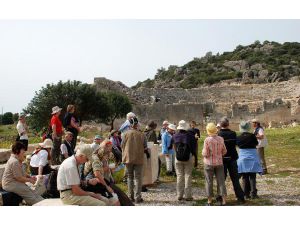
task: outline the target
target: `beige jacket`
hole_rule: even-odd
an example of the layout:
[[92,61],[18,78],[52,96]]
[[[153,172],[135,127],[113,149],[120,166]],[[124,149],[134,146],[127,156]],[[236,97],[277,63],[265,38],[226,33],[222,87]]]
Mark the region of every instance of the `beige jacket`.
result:
[[122,159],[123,163],[128,164],[137,164],[142,165],[144,161],[145,138],[145,137],[142,132],[133,129],[126,132],[122,141],[121,147],[123,151],[122,155]]

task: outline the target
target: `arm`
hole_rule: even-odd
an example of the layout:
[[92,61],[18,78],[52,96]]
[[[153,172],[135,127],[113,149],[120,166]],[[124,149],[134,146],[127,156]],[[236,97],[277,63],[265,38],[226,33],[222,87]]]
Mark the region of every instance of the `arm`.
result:
[[262,140],[260,139],[264,139],[264,132],[262,128],[260,128],[258,134],[257,133],[256,138]]
[[204,157],[208,157],[209,155],[209,149],[206,139],[205,139],[202,152],[202,156]]
[[77,196],[90,196],[95,198],[101,200],[100,196],[99,196],[96,194],[92,192],[87,192],[81,189],[79,185],[73,185],[71,186],[73,194]]
[[224,156],[227,152],[227,151],[224,141],[223,142],[222,155]]
[[35,178],[31,177],[19,176],[21,177],[15,177],[15,179],[19,182],[24,183],[29,182],[33,184],[35,184],[36,180]]
[[56,130],[56,126],[54,123],[52,126],[52,137],[53,139],[57,138]]
[[78,125],[76,124],[75,119],[76,118],[72,117],[70,122],[71,126],[75,128],[75,130],[76,128],[79,133],[80,129]]
[[162,153],[166,155],[168,154],[167,138],[167,137],[168,136],[164,133],[162,136]]

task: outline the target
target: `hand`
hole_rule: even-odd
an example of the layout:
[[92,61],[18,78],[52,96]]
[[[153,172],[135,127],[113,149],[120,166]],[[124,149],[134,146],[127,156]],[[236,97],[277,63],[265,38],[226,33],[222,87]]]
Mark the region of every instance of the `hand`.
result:
[[112,195],[114,193],[113,189],[109,186],[106,186],[106,188]]
[[35,184],[36,180],[36,178],[34,177],[30,177],[29,180],[30,183]]
[[165,154],[166,157],[169,158],[169,154]]
[[90,196],[99,200],[102,200],[101,196],[98,194],[92,192],[88,192],[89,196]]
[[96,178],[92,178],[94,179],[89,179],[88,182],[88,184],[95,186],[98,182],[98,179]]

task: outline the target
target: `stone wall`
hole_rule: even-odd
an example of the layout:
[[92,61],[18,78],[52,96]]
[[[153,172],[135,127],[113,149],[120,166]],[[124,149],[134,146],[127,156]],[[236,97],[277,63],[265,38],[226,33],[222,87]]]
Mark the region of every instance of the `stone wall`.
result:
[[[222,82],[211,86],[204,86],[200,88],[192,89],[187,89],[175,88],[171,89],[155,88],[140,88],[136,90],[128,88],[124,85],[119,82],[115,85],[109,84],[111,90],[112,85],[114,90],[127,94],[130,98],[134,100],[134,111],[144,123],[153,120],[160,123],[165,119],[176,122],[182,119],[189,120],[193,119],[200,123],[206,120],[217,121],[223,116],[227,116],[233,121],[237,123],[242,119],[246,119],[259,118],[263,123],[267,124],[271,121],[278,121],[284,123],[294,120],[300,120],[300,81],[297,76],[288,81],[263,84],[246,84]],[[153,96],[161,99],[156,103],[153,102]],[[101,89],[105,89],[105,85],[101,85]],[[96,83],[100,81],[95,79]]]

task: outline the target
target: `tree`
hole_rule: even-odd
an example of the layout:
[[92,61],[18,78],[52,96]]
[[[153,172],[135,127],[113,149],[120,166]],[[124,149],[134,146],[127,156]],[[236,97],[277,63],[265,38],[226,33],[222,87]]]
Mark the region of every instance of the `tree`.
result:
[[66,111],[67,105],[71,104],[75,105],[76,109],[76,114],[80,121],[98,119],[106,119],[107,115],[106,111],[110,111],[105,97],[103,93],[97,93],[95,87],[89,84],[82,83],[79,81],[70,81],[64,82],[60,81],[56,84],[47,84],[46,87],[42,87],[38,92],[36,92],[34,97],[28,105],[24,110],[25,113],[29,115],[28,122],[31,127],[37,131],[49,126],[51,115],[51,108],[57,105],[62,108],[62,112],[61,119]]
[[3,114],[2,119],[2,124],[5,125],[14,124],[13,115],[11,112],[7,112]]
[[132,106],[127,96],[117,93],[113,92],[109,92],[107,93],[106,94],[107,102],[109,106],[108,108],[110,109],[108,117],[104,122],[111,125],[111,130],[115,129],[114,128],[114,123],[115,119],[125,117],[128,112],[132,111]]
[[13,120],[15,123],[18,122],[19,118],[19,113],[14,113],[13,116]]

